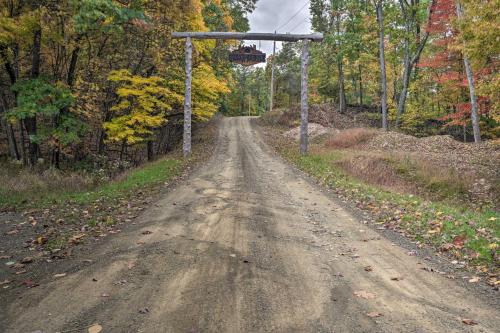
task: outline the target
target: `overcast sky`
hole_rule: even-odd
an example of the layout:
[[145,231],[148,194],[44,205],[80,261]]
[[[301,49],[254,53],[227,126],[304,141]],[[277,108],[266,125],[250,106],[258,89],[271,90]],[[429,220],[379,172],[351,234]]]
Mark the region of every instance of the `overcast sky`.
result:
[[[256,9],[249,17],[251,32],[273,32],[281,27],[278,31],[280,33],[310,33],[311,29],[309,7],[309,1],[305,0],[258,0]],[[272,41],[262,41],[260,49],[268,55],[272,55]],[[259,41],[246,41],[247,44],[255,44],[259,47]],[[277,42],[277,49],[281,48],[281,43]],[[297,15],[293,17],[296,13]]]

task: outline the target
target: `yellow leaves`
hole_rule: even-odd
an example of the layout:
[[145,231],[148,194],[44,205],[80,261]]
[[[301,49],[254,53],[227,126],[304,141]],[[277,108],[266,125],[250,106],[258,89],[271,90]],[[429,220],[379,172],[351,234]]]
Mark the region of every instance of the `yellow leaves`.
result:
[[211,67],[206,64],[203,64],[194,70],[193,75],[193,112],[197,119],[202,121],[210,119],[218,110],[218,101],[221,94],[229,93],[230,91],[226,83],[218,79],[215,75]]
[[440,227],[436,227],[438,228],[431,229],[426,232],[430,235],[437,234],[441,232],[441,228]]
[[120,101],[110,109],[116,114],[111,121],[102,124],[108,136],[108,141],[120,142],[124,141],[131,145],[149,140],[153,133],[153,129],[161,126],[168,121],[164,115],[172,109],[172,105],[180,102],[182,98],[179,94],[170,90],[167,86],[166,82],[162,78],[154,76],[150,77],[145,77],[133,75],[127,70],[123,70],[112,71],[107,78],[111,81],[115,82],[119,85],[116,91]]

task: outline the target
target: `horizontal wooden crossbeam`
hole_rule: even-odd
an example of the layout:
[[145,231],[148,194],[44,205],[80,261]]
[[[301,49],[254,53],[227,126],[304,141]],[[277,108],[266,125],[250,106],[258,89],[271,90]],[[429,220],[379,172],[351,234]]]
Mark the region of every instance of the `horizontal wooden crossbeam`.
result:
[[273,41],[296,42],[302,40],[309,40],[315,42],[319,42],[323,40],[323,33],[303,34],[287,34],[265,33],[250,33],[228,32],[172,32],[172,38],[182,38],[205,39],[215,39],[238,40],[269,40]]

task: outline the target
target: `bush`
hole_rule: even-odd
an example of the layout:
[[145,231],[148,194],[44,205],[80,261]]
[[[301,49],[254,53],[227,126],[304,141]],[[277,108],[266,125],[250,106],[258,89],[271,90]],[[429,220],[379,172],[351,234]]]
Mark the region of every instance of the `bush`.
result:
[[344,130],[334,135],[326,140],[325,145],[329,148],[347,148],[351,147],[367,142],[378,134],[377,130],[365,128],[355,128]]

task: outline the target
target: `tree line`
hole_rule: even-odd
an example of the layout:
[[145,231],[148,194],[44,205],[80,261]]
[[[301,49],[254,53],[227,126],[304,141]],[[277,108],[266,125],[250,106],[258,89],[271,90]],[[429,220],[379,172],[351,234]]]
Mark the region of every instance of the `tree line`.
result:
[[[249,31],[247,15],[255,9],[256,0],[0,0],[0,155],[33,166],[40,162],[57,167],[70,166],[85,159],[101,157],[139,162],[167,152],[181,138],[184,86],[184,46],[182,41],[169,38],[172,31],[192,30],[207,31]],[[448,133],[478,142],[482,138],[498,138],[500,131],[498,58],[500,47],[498,36],[500,5],[499,1],[453,0],[311,0],[309,6],[313,30],[324,33],[326,41],[311,46],[310,99],[313,103],[331,103],[341,112],[346,112],[349,105],[367,106],[380,111],[369,115],[378,119],[384,128],[395,128],[417,135]],[[230,114],[259,114],[269,109],[269,84],[272,64],[276,74],[274,95],[276,107],[289,107],[300,102],[300,44],[284,44],[282,50],[269,60],[265,68],[245,68],[228,62],[228,52],[238,46],[235,42],[213,41],[195,41],[193,89],[193,109],[196,121],[204,121],[220,110]]]
[[[169,150],[180,137],[184,88],[184,44],[169,37],[172,31],[206,30],[229,31],[247,31],[249,27],[246,15],[254,9],[256,0],[74,0],[0,0],[0,154],[33,166],[42,161],[47,165],[59,167],[94,156],[131,160],[150,159]],[[220,97],[228,92],[233,73],[227,59],[230,43],[207,41],[195,41],[193,84],[193,109],[196,121],[208,120],[218,110]]]

